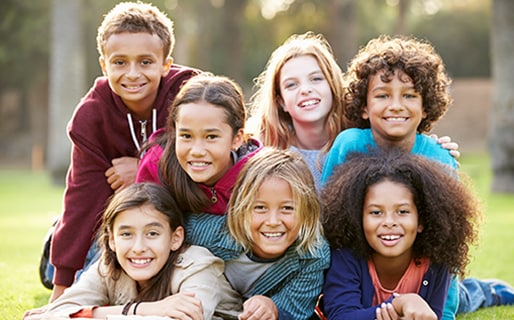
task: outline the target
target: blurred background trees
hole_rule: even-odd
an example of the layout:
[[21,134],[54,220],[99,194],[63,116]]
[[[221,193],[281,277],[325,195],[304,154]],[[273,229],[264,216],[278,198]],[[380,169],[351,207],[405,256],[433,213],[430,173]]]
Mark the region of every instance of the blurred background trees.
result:
[[[176,63],[189,65],[233,78],[241,84],[248,99],[252,93],[253,79],[262,71],[271,52],[293,33],[302,33],[309,30],[324,34],[332,45],[336,57],[342,69],[359,48],[371,38],[383,33],[412,35],[430,40],[444,59],[452,78],[490,78],[493,69],[498,76],[513,75],[512,68],[503,70],[503,64],[491,69],[491,57],[500,60],[504,55],[497,53],[511,49],[506,55],[512,57],[513,19],[512,1],[508,0],[219,0],[155,0],[151,2],[166,12],[175,23],[176,45],[173,55]],[[106,0],[5,0],[0,3],[0,147],[0,159],[30,159],[33,167],[44,166],[54,172],[56,181],[64,181],[62,176],[69,160],[69,143],[65,133],[65,125],[78,101],[91,85],[95,77],[101,75],[95,41],[96,30],[105,13],[120,1]],[[513,121],[501,124],[493,117],[491,135],[495,137],[514,127]],[[506,164],[496,165],[514,172],[514,151],[509,150]],[[494,101],[503,105],[500,109],[512,111],[512,95],[509,102]],[[491,152],[505,148],[505,144],[493,144],[499,138],[494,138],[489,142],[495,146]],[[495,90],[506,90],[495,83]],[[512,174],[507,185],[514,183]],[[495,51],[491,54],[491,42]]]

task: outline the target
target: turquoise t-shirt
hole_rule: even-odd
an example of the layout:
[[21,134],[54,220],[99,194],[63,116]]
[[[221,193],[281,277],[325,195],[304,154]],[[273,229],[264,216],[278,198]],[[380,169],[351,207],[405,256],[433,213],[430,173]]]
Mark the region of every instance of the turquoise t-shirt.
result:
[[[349,153],[356,152],[367,153],[370,148],[376,148],[377,146],[370,129],[349,128],[339,133],[335,140],[333,145],[327,155],[323,168],[321,181],[323,186],[327,182],[334,171],[335,167],[345,162]],[[450,154],[448,150],[441,147],[436,140],[428,136],[421,134],[417,134],[415,143],[411,151],[412,154],[421,155],[449,166],[455,169],[459,168],[457,162]]]

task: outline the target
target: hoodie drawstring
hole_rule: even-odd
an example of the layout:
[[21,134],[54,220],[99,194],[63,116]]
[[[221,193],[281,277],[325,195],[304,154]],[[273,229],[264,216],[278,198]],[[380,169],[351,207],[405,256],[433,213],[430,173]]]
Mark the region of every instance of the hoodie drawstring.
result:
[[[132,139],[138,151],[140,151],[141,147],[137,138],[135,131],[133,122],[132,117],[130,113],[127,113],[127,118],[131,134]],[[142,143],[145,143],[148,137],[146,130],[146,126],[147,120],[141,120],[139,121],[141,128]],[[156,131],[157,123],[157,113],[156,108],[152,109],[152,133]]]

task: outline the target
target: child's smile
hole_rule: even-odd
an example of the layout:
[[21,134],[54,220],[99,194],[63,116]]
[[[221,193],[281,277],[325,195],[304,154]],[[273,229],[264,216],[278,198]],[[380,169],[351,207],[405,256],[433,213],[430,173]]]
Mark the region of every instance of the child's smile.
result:
[[384,71],[378,73],[370,77],[367,98],[367,104],[362,115],[363,119],[369,119],[374,137],[378,145],[383,145],[400,144],[400,147],[404,146],[406,150],[410,151],[414,143],[418,127],[422,120],[426,115],[423,109],[421,95],[414,88],[412,80],[405,74],[400,71],[396,70],[390,81],[386,82],[383,81]]
[[271,177],[263,181],[253,206],[253,212],[250,226],[253,243],[253,253],[260,258],[268,259],[280,257],[297,239],[300,227],[296,213],[291,187],[288,182],[280,178]]
[[366,239],[371,248],[375,251],[375,255],[391,258],[399,258],[404,257],[405,261],[410,261],[412,253],[412,247],[417,235],[422,229],[418,222],[418,212],[411,192],[403,185],[399,183],[386,180],[370,186],[366,194],[363,207],[363,226]]

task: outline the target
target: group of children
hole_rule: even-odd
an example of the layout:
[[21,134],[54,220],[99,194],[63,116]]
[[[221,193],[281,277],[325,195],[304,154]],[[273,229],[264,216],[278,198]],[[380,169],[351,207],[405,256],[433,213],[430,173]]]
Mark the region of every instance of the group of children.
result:
[[[52,263],[56,268],[50,305],[26,312],[25,319],[40,319],[51,316],[105,318],[110,315],[149,315],[183,319],[310,319],[314,314],[331,319],[454,319],[457,310],[473,311],[459,305],[458,298],[469,289],[457,280],[464,275],[470,246],[475,242],[480,211],[475,198],[457,172],[457,163],[448,149],[458,156],[455,144],[445,139],[437,140],[425,135],[450,105],[449,84],[442,61],[429,44],[408,38],[380,37],[369,42],[350,63],[346,74],[340,70],[325,39],[312,33],[293,36],[272,53],[265,70],[258,78],[257,90],[251,101],[252,118],[248,121],[241,87],[228,78],[172,64],[173,35],[171,21],[152,5],[141,3],[120,3],[107,15],[99,29],[98,44],[103,75],[78,106],[69,128],[74,150],[65,195],[65,209],[52,240]],[[514,291],[504,283],[474,281],[487,290],[483,303],[475,301],[476,307],[514,303]],[[86,254],[96,238],[101,253],[73,285],[75,272],[84,266]],[[245,132],[246,122],[253,123],[252,134]],[[97,236],[95,226],[101,221]]]

